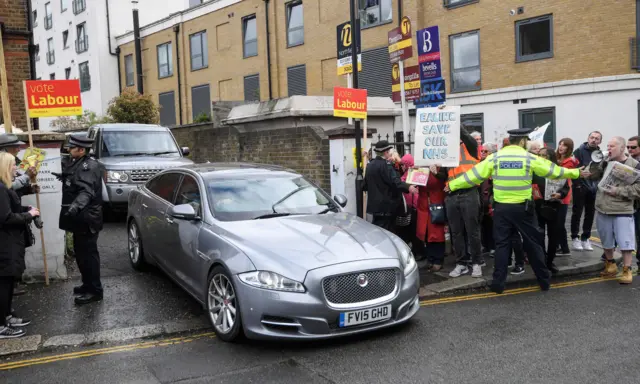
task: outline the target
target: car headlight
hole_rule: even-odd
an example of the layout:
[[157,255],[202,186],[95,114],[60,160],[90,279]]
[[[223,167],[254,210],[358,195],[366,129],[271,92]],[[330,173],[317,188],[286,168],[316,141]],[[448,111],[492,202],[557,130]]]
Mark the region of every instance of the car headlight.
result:
[[129,179],[129,175],[124,171],[107,171],[106,174],[106,182],[111,183],[123,183],[128,181]]
[[305,292],[305,288],[303,284],[285,277],[273,272],[265,271],[253,271],[251,272],[243,273],[238,275],[243,282],[249,285],[265,289],[293,292]]
[[395,245],[399,252],[400,259],[402,264],[404,268],[404,275],[406,276],[413,272],[417,268],[417,264],[415,260],[414,256],[407,244],[398,237],[396,236],[391,236],[391,239]]

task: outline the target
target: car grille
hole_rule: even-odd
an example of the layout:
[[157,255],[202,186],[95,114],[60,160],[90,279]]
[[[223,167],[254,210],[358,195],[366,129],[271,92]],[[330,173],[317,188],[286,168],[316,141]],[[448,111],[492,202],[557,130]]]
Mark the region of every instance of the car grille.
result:
[[157,173],[163,170],[161,169],[136,169],[131,171],[131,181],[136,182],[144,182],[146,181]]
[[[331,304],[353,304],[365,302],[378,299],[393,294],[397,286],[397,274],[395,269],[386,269],[382,270],[375,270],[328,277],[323,280],[323,290],[327,301]],[[363,287],[359,285],[358,281],[361,274],[367,277],[368,283]]]

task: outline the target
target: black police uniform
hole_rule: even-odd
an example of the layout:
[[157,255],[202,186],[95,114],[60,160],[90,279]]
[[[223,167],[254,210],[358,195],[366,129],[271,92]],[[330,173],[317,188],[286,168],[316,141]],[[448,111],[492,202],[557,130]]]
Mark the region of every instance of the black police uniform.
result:
[[[84,304],[103,299],[103,290],[100,278],[100,264],[97,243],[99,233],[103,227],[102,198],[102,183],[103,167],[94,159],[87,155],[81,158],[75,159],[68,166],[60,177],[63,183],[62,194],[62,204],[59,222],[59,228],[73,233],[74,251],[78,267],[82,276],[82,286],[74,288],[74,293],[83,295],[75,299],[76,304]],[[71,135],[69,142],[71,147],[83,147],[88,151],[94,141],[85,137],[75,137]]]

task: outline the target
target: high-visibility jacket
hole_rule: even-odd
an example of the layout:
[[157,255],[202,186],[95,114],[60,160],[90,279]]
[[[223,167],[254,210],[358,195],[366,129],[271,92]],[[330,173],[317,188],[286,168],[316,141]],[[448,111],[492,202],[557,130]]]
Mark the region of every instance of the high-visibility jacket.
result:
[[546,178],[555,179],[576,179],[580,177],[580,169],[570,169],[561,167],[547,160],[529,153],[522,147],[511,145],[502,149],[496,153],[490,154],[487,158],[465,173],[449,183],[449,187],[451,191],[468,188],[479,185],[490,177],[493,181],[493,191],[494,201],[501,203],[514,204],[522,203],[532,198],[532,180],[533,174]]
[[449,168],[448,175],[447,184],[455,179],[459,176],[471,170],[474,166],[478,164],[478,160],[469,153],[465,144],[461,142],[460,149],[460,159],[459,166],[454,168]]

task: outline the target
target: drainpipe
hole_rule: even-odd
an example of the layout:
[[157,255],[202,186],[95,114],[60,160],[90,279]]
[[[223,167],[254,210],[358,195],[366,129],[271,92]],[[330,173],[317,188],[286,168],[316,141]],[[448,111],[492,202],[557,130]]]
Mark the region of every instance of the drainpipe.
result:
[[403,4],[403,0],[399,0],[397,1],[398,11],[398,26],[401,26],[401,22],[403,15],[403,10],[402,8]]
[[176,59],[176,66],[178,85],[178,100],[179,106],[178,110],[179,116],[179,124],[181,125],[183,124],[182,103],[182,92],[180,64],[179,36],[180,29],[180,25],[176,25],[172,28],[175,33]]
[[112,52],[112,48],[110,30],[110,13],[109,0],[105,0],[107,26],[108,51],[111,55],[116,57],[118,61],[117,63],[118,75],[118,89],[120,94],[122,90],[120,72],[120,48],[117,46],[115,52]]
[[121,65],[120,60],[121,56],[120,55],[121,51],[119,47],[116,47],[117,63],[118,80],[118,84],[119,94],[123,93],[122,92],[121,69]]
[[136,61],[137,83],[137,89],[139,94],[143,95],[143,76],[142,71],[141,48],[141,41],[140,34],[139,19],[137,5],[137,1],[133,0],[132,3],[134,4],[133,13],[133,23],[134,31],[135,51]]
[[267,52],[267,62],[268,80],[269,100],[273,100],[272,91],[271,66],[270,38],[269,35],[269,0],[264,0],[265,4],[265,12],[266,30]]

